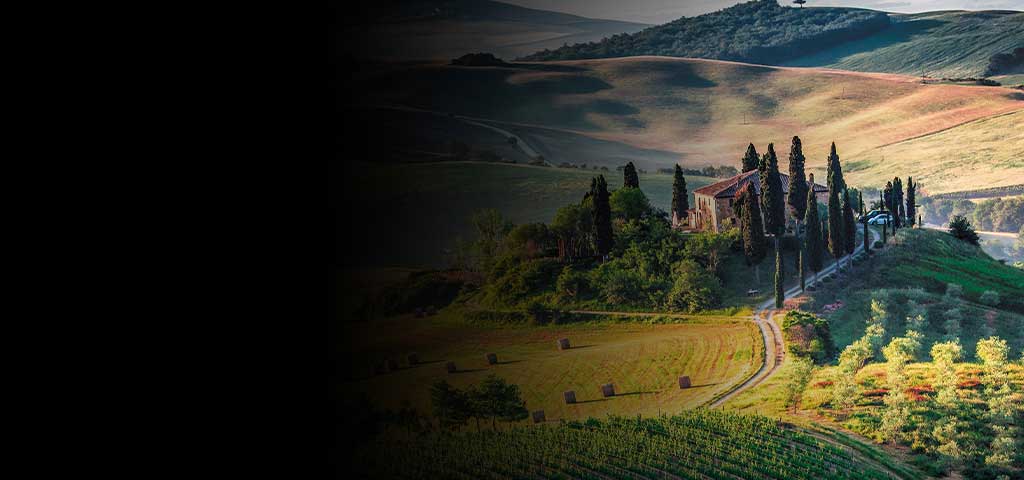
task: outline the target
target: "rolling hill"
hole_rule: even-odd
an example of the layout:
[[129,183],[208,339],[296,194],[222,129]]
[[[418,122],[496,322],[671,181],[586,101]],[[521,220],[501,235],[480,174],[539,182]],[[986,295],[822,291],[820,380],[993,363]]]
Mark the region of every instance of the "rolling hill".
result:
[[[649,25],[629,22],[588,18],[562,13],[533,9],[487,0],[414,0],[380,2],[356,7],[338,1],[333,5],[337,24],[342,29],[335,46],[338,50],[354,57],[394,60],[452,59],[467,53],[485,51],[506,59],[515,58],[535,51],[574,43],[595,41],[618,34],[640,31]],[[362,13],[353,13],[353,8],[363,8]]]
[[[625,58],[512,64],[505,67],[462,67],[434,64],[393,66],[366,72],[354,81],[363,105],[398,105],[468,117],[483,122],[533,133],[525,139],[571,163],[614,166],[630,155],[639,167],[653,170],[677,162],[685,166],[737,165],[748,142],[753,142],[762,153],[769,142],[775,142],[784,169],[791,136],[800,135],[810,171],[822,173],[830,142],[836,142],[851,184],[875,186],[891,175],[913,175],[929,194],[1014,184],[1024,177],[1024,145],[1019,128],[1024,110],[1024,92],[1015,89],[922,82],[920,78],[902,75],[853,72],[814,68],[770,67],[722,61],[660,57]],[[625,153],[612,157],[599,153],[614,145]]]
[[754,0],[714,12],[690,18],[685,17],[632,34],[619,35],[596,42],[574,44],[525,56],[523,60],[542,61],[627,57],[650,55],[742,61],[756,64],[826,67],[857,71],[895,73],[936,77],[979,77],[985,75],[992,55],[1011,53],[1015,48],[1024,46],[1024,11],[942,11],[908,15],[853,8],[818,7],[794,8],[779,5],[776,0]]

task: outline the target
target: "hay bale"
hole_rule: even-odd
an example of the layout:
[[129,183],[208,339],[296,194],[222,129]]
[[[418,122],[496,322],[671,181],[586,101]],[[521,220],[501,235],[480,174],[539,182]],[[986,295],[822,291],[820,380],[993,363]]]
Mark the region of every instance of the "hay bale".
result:
[[692,384],[691,385],[691,380],[689,376],[682,376],[678,378],[678,381],[680,389],[683,389],[690,388]]
[[614,387],[612,383],[608,383],[601,386],[601,392],[604,397],[611,397],[615,395]]
[[546,421],[545,411],[541,410],[537,410],[537,411],[532,412],[532,416],[534,424],[535,423],[541,423],[545,421]]
[[450,373],[455,373],[457,370],[455,362],[451,361],[450,361],[446,363],[446,369],[447,373],[452,374]]
[[414,352],[407,355],[407,361],[410,366],[417,365],[419,362],[418,354]]
[[576,396],[574,391],[564,391],[563,394],[564,402],[567,404],[575,404],[576,402]]
[[394,371],[398,370],[398,361],[394,359],[387,359],[385,362],[386,367],[388,371]]
[[497,356],[495,353],[487,353],[486,356],[487,363],[490,365],[494,365],[498,363]]
[[558,340],[558,344],[559,350],[567,350],[571,348],[569,339],[565,338],[563,338]]

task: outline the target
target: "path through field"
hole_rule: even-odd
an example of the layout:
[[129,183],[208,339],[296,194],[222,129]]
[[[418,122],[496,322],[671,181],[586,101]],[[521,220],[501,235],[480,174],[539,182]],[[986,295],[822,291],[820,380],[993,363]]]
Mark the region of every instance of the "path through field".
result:
[[[773,319],[775,312],[774,298],[766,301],[760,305],[753,317],[761,331],[765,347],[764,363],[758,371],[752,377],[741,383],[708,405],[710,408],[719,407],[740,393],[761,383],[776,373],[784,360],[785,352],[784,342],[781,330]],[[788,299],[798,296],[803,293],[799,287],[794,287],[785,292],[784,297]],[[839,262],[835,262],[818,274],[818,278],[835,272]],[[862,242],[856,249],[854,255],[860,254],[863,250]],[[872,244],[878,236],[871,229]],[[815,284],[811,282],[808,286]]]

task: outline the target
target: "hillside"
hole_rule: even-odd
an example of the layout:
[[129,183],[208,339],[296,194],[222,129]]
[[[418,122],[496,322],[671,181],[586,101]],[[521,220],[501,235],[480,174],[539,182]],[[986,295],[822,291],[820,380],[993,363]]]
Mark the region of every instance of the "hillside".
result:
[[525,60],[570,60],[651,55],[740,61],[759,64],[828,67],[855,71],[897,73],[938,77],[977,77],[986,74],[992,55],[1007,54],[1024,44],[1024,13],[1011,11],[953,12],[935,12],[907,15],[852,8],[792,8],[780,5],[774,0],[756,0],[695,17],[684,18],[628,35],[619,35],[596,42],[574,44],[525,56]]
[[430,435],[413,441],[379,445],[372,443],[363,453],[366,463],[358,462],[371,478],[594,478],[607,480],[653,478],[699,479],[707,478],[868,479],[893,479],[887,471],[858,457],[846,449],[825,442],[803,431],[766,417],[738,415],[716,411],[692,411],[676,415],[648,418],[627,416],[490,432],[469,433],[460,435]]
[[871,72],[884,72],[956,78],[977,77],[988,74],[991,57],[996,54],[1008,54],[1024,44],[1024,12],[988,11],[984,12],[937,12],[909,15],[892,15],[892,22],[889,27],[862,38],[840,44],[819,52],[782,63],[794,66],[822,66],[847,70]]
[[[1024,92],[1008,88],[922,83],[914,77],[808,68],[769,67],[721,61],[654,57],[635,57],[564,62],[518,63],[505,67],[460,67],[432,64],[397,66],[365,73],[355,79],[360,102],[370,105],[400,105],[456,115],[528,132],[526,141],[562,161],[613,166],[630,157],[639,167],[651,170],[677,162],[685,166],[736,165],[750,141],[762,152],[770,141],[775,143],[784,169],[791,136],[800,135],[810,170],[822,173],[830,142],[836,142],[851,184],[877,186],[886,176],[913,174],[930,194],[1019,183],[1024,174],[1019,110],[1024,109]],[[617,157],[599,153],[613,147],[624,154]]]
[[556,48],[565,44],[594,41],[617,34],[637,32],[648,25],[619,21],[588,18],[556,12],[533,9],[487,0],[414,0],[381,2],[354,7],[365,10],[355,15],[351,3],[334,2],[336,23],[343,27],[335,47],[353,57],[395,60],[452,59],[471,52],[485,51],[509,60],[544,48]]

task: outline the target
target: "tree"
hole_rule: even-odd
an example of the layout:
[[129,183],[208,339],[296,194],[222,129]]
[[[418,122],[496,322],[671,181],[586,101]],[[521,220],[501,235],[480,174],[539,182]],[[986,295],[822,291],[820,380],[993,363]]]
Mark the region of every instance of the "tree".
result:
[[778,168],[778,161],[774,149],[773,144],[769,144],[767,153],[763,157],[764,170],[760,176],[762,208],[765,220],[765,232],[778,236],[784,234],[786,221],[785,212],[785,199],[782,187],[782,183]]
[[840,194],[845,191],[845,183],[843,179],[840,161],[833,141],[828,161],[829,184],[828,225],[829,250],[837,262],[845,254],[845,233],[846,227],[844,221],[843,209]]
[[529,411],[525,408],[525,403],[521,398],[518,386],[514,384],[509,384],[503,379],[491,374],[483,380],[477,388],[473,389],[470,395],[473,400],[474,408],[479,415],[491,419],[493,429],[495,429],[495,421],[499,420],[511,422],[526,419]]
[[800,287],[801,291],[805,291],[806,286],[805,283],[805,273],[806,269],[805,264],[805,249],[800,247],[799,254],[798,265],[799,273],[799,277]]
[[[844,240],[844,248],[847,255],[852,255],[855,250],[856,226],[856,222],[853,209],[849,195],[848,190],[845,190],[843,200],[843,214],[844,232],[843,236]],[[850,265],[852,268],[852,258],[850,258]]]
[[667,296],[667,306],[671,310],[693,313],[715,307],[721,299],[722,291],[719,279],[692,260],[686,259],[679,262],[673,269],[675,280],[672,287]]
[[882,423],[879,430],[884,440],[895,441],[902,438],[902,430],[907,424],[910,412],[904,392],[907,381],[906,365],[913,359],[920,345],[914,337],[899,337],[894,339],[882,350],[887,362],[886,368],[889,392],[885,399],[886,409],[882,417]]
[[963,215],[955,215],[949,224],[949,233],[958,239],[974,245],[980,245],[980,239],[970,222]]
[[863,238],[863,249],[865,253],[869,253],[870,249],[869,244],[869,235],[867,222],[865,221],[863,224],[863,230],[862,234]]
[[759,266],[766,255],[764,235],[758,198],[752,183],[748,182],[741,187],[736,199],[736,203],[741,206],[741,215],[740,222],[742,242],[747,265],[755,267],[755,279],[759,285]]
[[[817,274],[823,268],[823,253],[824,249],[821,240],[821,225],[818,221],[819,216],[817,199],[812,188],[807,193],[805,216],[808,220],[804,237],[804,243],[803,250],[806,252],[809,269],[815,274],[815,282]],[[810,181],[812,185],[814,180],[813,174],[809,176]]]
[[936,369],[936,374],[934,384],[936,391],[936,402],[945,409],[945,413],[950,414],[955,410],[959,400],[956,389],[958,381],[955,365],[963,356],[963,350],[958,339],[934,344],[930,351],[931,356]]
[[862,192],[858,190],[859,215],[863,216],[866,214],[864,201],[863,200],[863,192]]
[[624,188],[639,188],[639,181],[637,171],[633,163],[629,162],[625,167],[623,171],[624,179]]
[[445,429],[454,430],[466,424],[472,413],[469,398],[465,392],[453,387],[442,379],[432,385],[430,394],[433,413],[438,419],[441,427]]
[[792,213],[798,222],[802,222],[806,211],[806,200],[807,192],[809,188],[806,182],[804,168],[805,158],[802,152],[802,146],[800,138],[795,135],[792,140],[791,150],[789,156],[789,190],[787,194],[787,202]]
[[784,268],[782,258],[781,249],[776,244],[776,251],[775,294],[775,304],[777,309],[781,309],[783,306],[785,298],[784,293]]
[[913,182],[912,177],[908,177],[907,183],[906,202],[906,212],[908,224],[912,227],[915,225],[915,221],[917,217],[916,210],[916,190],[917,186]]
[[745,155],[741,158],[741,164],[742,172],[745,172],[757,169],[760,161],[760,157],[752,143],[748,145]]
[[607,257],[613,245],[611,218],[611,210],[609,200],[609,195],[606,182],[603,175],[599,175],[592,182],[593,219],[594,235],[596,253],[603,258]]
[[638,188],[622,188],[611,193],[609,200],[611,210],[616,218],[621,218],[625,220],[639,220],[650,212],[651,206],[643,191]]
[[806,390],[814,369],[814,363],[809,357],[798,357],[792,360],[793,364],[789,381],[786,386],[786,405],[796,412],[799,408],[803,395]]
[[688,201],[688,195],[686,181],[684,177],[680,166],[676,163],[674,173],[672,200],[672,211],[674,224],[682,222],[682,219],[686,217],[689,208]]

